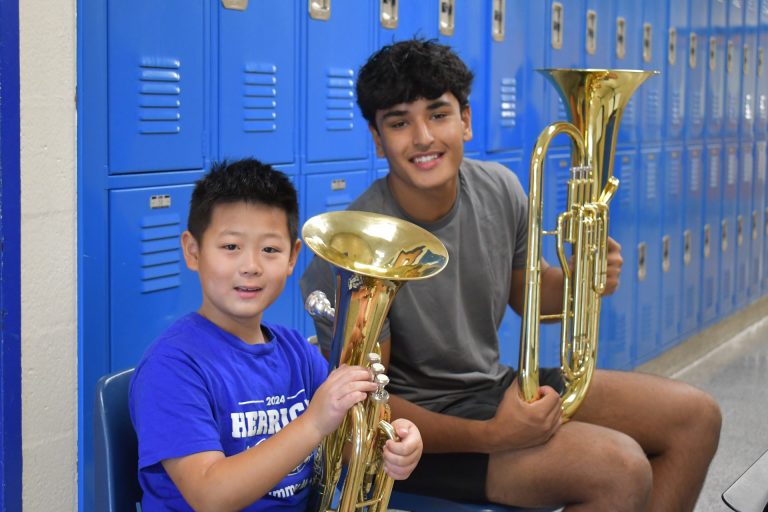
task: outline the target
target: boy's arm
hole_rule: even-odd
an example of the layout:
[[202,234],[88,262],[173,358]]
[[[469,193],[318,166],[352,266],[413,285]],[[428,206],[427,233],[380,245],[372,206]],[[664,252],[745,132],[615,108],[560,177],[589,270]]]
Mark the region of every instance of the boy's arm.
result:
[[[472,420],[434,412],[394,395],[390,394],[390,405],[393,418],[407,418],[417,426],[421,434],[425,453],[469,452],[490,453],[539,445],[547,441],[554,433],[560,425],[560,398],[555,390],[547,386],[541,388],[541,399],[529,404],[521,398],[516,379],[508,389],[493,418],[486,420]],[[387,339],[382,345],[382,360],[388,367],[390,351],[390,343]]]
[[163,466],[187,502],[196,510],[204,511],[239,510],[257,501],[273,488],[309,455],[325,436],[337,428],[351,406],[365,398],[368,392],[376,390],[376,384],[370,381],[370,373],[366,368],[342,366],[332,372],[314,394],[305,412],[265,441],[241,453],[228,457],[219,451],[208,451],[162,461]]

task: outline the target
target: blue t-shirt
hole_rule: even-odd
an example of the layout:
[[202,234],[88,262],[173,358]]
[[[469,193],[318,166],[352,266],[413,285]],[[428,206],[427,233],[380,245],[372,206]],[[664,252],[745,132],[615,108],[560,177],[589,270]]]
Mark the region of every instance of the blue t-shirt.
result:
[[[205,451],[222,451],[225,456],[232,456],[258,444],[280,430],[304,411],[314,393],[327,376],[328,366],[318,350],[307,342],[298,332],[276,325],[263,325],[268,342],[251,346],[194,312],[176,321],[150,346],[137,367],[130,386],[129,402],[131,418],[139,440],[139,480],[144,493],[142,507],[145,512],[160,510],[191,510],[162,466],[161,461]],[[309,456],[262,499],[244,510],[304,510],[308,498],[313,454]]]

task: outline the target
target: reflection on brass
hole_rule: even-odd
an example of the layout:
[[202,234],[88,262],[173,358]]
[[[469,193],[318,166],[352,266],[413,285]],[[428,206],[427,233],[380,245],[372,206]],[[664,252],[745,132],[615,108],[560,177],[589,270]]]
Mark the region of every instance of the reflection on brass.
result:
[[[529,198],[528,241],[524,304],[519,361],[519,383],[523,397],[529,402],[539,397],[539,328],[541,319],[559,319],[561,323],[561,367],[566,384],[562,399],[563,418],[567,420],[575,413],[587,392],[596,363],[599,319],[601,296],[605,290],[607,266],[608,204],[617,191],[618,181],[612,174],[616,141],[622,113],[634,91],[647,79],[657,73],[632,70],[598,70],[547,69],[540,70],[557,89],[569,111],[570,122],[556,122],[546,127],[539,136],[531,157]],[[543,210],[543,175],[547,149],[552,140],[559,134],[569,135],[573,143],[571,178],[568,182],[566,211],[559,215],[555,232],[558,257],[564,274],[563,305],[560,314],[540,316],[541,238],[546,233],[542,228]],[[642,245],[638,273],[642,279],[645,273],[644,251]],[[566,244],[570,245],[572,266],[566,253]]]
[[343,211],[325,213],[311,218],[304,225],[302,231],[304,242],[315,254],[333,266],[336,285],[335,310],[322,292],[311,292],[304,306],[315,319],[334,324],[329,361],[331,370],[342,364],[368,366],[379,388],[365,400],[355,405],[337,430],[324,439],[316,458],[312,501],[308,510],[328,512],[342,471],[342,454],[348,445],[350,453],[346,478],[341,489],[337,512],[351,512],[366,507],[369,512],[386,512],[394,480],[384,473],[381,455],[384,442],[397,436],[389,423],[390,415],[387,392],[383,389],[389,379],[382,374],[378,338],[396,293],[406,281],[430,278],[440,272],[448,262],[447,249],[433,234],[411,223],[392,217],[366,212]]

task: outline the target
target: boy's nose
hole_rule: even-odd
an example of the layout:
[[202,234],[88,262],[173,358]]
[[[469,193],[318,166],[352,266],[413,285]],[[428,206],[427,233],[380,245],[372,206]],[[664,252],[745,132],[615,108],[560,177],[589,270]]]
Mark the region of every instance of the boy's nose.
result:
[[249,253],[251,254],[246,254],[241,266],[240,273],[244,275],[254,275],[258,276],[262,274],[263,270],[257,253]]

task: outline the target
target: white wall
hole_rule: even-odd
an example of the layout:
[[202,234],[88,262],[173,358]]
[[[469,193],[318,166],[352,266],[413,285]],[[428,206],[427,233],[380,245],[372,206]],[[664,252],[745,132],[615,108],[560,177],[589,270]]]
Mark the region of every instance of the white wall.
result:
[[77,510],[77,345],[76,118],[75,95],[76,73],[76,1],[20,0],[21,216],[22,413],[23,505],[25,511]]

